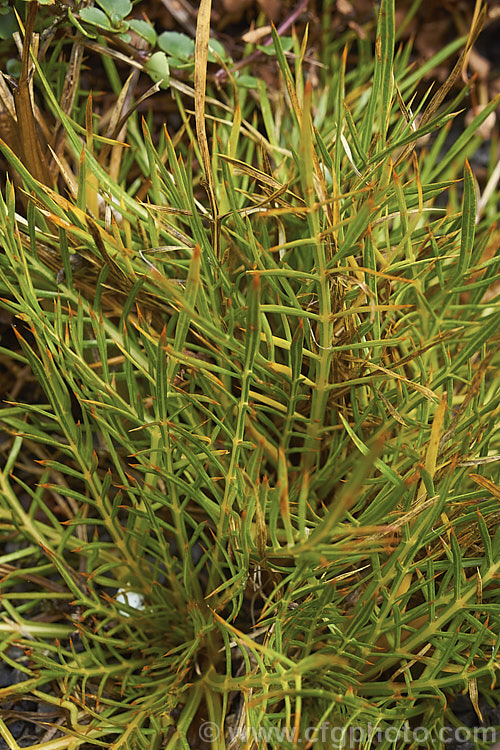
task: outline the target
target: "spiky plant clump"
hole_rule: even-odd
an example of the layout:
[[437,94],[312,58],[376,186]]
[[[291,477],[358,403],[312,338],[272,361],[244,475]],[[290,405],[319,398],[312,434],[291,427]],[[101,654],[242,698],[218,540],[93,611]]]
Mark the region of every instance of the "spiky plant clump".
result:
[[[307,38],[294,40],[291,59],[275,33],[276,95],[257,80],[232,78],[217,99],[206,94],[209,3],[200,3],[193,88],[171,81],[182,123],[180,133],[154,132],[132,112],[118,139],[77,95],[71,110],[62,106],[50,63],[37,63],[35,81],[40,110],[57,122],[56,180],[30,169],[29,157],[0,143],[13,172],[0,198],[1,308],[12,317],[19,350],[0,349],[5,371],[22,379],[16,394],[4,396],[0,518],[3,541],[15,542],[1,555],[2,657],[10,665],[15,646],[26,681],[0,689],[2,703],[28,694],[59,717],[59,732],[36,747],[190,748],[212,739],[214,747],[293,747],[316,729],[315,749],[332,747],[332,729],[366,728],[360,747],[373,745],[367,729],[426,727],[435,748],[451,694],[468,691],[476,707],[479,688],[493,700],[499,642],[498,430],[498,235],[495,199],[478,203],[475,179],[466,157],[477,147],[477,127],[499,103],[492,100],[450,147],[445,137],[467,91],[450,101],[446,98],[464,63],[463,55],[446,85],[417,102],[413,94],[425,70],[412,71],[409,46],[395,51],[394,2],[382,0],[374,56],[369,41],[357,40],[362,65],[346,71],[348,37],[334,41],[326,33],[316,86],[308,79]],[[28,53],[24,54],[20,85],[29,121]],[[125,88],[110,117],[115,126],[122,116]],[[181,91],[194,99],[196,133]],[[16,748],[6,722],[0,718],[0,734]],[[105,66],[114,84],[119,80],[111,56]],[[467,52],[477,32],[460,42]],[[379,748],[394,746],[384,733]]]

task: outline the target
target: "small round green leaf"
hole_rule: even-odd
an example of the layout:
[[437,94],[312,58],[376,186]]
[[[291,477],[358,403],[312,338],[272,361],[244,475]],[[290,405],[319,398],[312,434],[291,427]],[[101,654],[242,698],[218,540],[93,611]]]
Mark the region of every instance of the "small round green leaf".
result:
[[18,25],[14,13],[7,8],[0,8],[0,39],[4,40],[11,39],[13,34],[18,29]]
[[6,62],[5,67],[6,65],[6,70],[7,74],[13,78],[19,79],[21,72],[22,67],[21,63],[18,59],[14,58],[9,58]]
[[137,34],[143,38],[148,42],[151,47],[155,46],[157,39],[157,35],[152,25],[146,21],[139,19],[133,19],[129,21],[129,27]]
[[166,31],[160,34],[158,38],[158,46],[170,57],[177,58],[181,60],[186,61],[194,56],[195,46],[195,41],[185,34],[177,32]]
[[87,8],[82,8],[79,12],[80,17],[82,20],[92,24],[100,28],[108,29],[112,28],[109,20],[105,13],[101,10],[97,8],[93,7],[85,7]]
[[217,62],[217,58],[226,61],[230,59],[225,50],[223,46],[218,40],[214,39],[209,39],[209,47],[208,62]]
[[129,15],[132,9],[132,3],[128,0],[96,0],[98,5],[102,8],[107,15],[111,17],[115,14],[120,20]]
[[178,70],[185,70],[192,69],[194,65],[194,58],[188,61],[182,60],[178,58],[168,56],[169,67]]
[[170,77],[168,60],[164,52],[154,52],[145,65],[145,69],[154,82],[160,82],[160,87],[165,90],[168,86]]
[[258,80],[260,80],[255,77],[250,75],[239,75],[236,80],[238,85],[245,88],[256,89],[258,86]]

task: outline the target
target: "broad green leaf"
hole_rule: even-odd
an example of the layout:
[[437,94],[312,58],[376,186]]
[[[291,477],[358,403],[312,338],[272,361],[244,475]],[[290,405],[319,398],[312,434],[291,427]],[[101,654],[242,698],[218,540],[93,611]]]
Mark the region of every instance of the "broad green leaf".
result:
[[92,7],[84,7],[79,11],[79,15],[81,19],[98,27],[104,29],[111,29],[111,25],[110,21],[108,17],[103,11],[98,8]]
[[157,41],[157,35],[155,30],[151,24],[141,19],[133,19],[128,22],[130,28],[140,36],[144,38],[153,48]]
[[18,25],[14,13],[7,8],[3,7],[4,8],[0,8],[0,39],[4,40],[11,39],[14,32],[18,30]]
[[168,61],[164,52],[154,52],[145,65],[145,69],[148,73],[153,81],[159,83],[161,88],[164,89],[168,88],[170,79],[170,74]]
[[195,45],[195,40],[184,34],[179,32],[169,31],[164,31],[158,37],[158,46],[170,57],[176,58],[183,61],[188,61],[194,57]]
[[254,76],[248,75],[243,74],[238,76],[237,80],[239,85],[249,89],[253,89],[257,88],[258,84],[259,84],[260,80]]
[[230,59],[226,52],[224,46],[217,40],[212,38],[209,40],[208,51],[208,62],[217,62],[217,57],[224,61]]
[[96,0],[97,3],[110,18],[116,16],[120,19],[126,18],[130,13],[132,9],[132,3],[128,0]]

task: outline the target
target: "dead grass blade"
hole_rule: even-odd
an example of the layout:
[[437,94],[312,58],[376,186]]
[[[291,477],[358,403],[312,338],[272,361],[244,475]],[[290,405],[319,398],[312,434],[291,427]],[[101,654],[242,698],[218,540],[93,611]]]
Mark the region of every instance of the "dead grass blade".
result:
[[195,115],[197,139],[202,159],[206,182],[206,188],[210,203],[214,222],[213,236],[215,257],[219,258],[219,244],[218,207],[215,193],[209,147],[206,131],[205,106],[208,51],[210,32],[211,0],[201,0],[198,12],[196,35],[194,84],[195,94]]
[[[419,127],[422,128],[431,120],[461,74],[471,49],[478,37],[484,23],[486,15],[486,7],[483,7],[477,15],[474,23],[472,27],[465,47],[452,71],[446,80],[436,92],[425,109],[419,123]],[[399,156],[396,162],[396,166],[405,160],[414,148],[416,141],[409,144]]]
[[33,112],[29,83],[32,70],[30,51],[33,37],[33,31],[36,15],[37,3],[30,3],[23,44],[21,73],[18,86],[14,93],[14,99],[18,128],[21,135],[20,141],[21,145],[24,165],[39,182],[46,186],[49,173],[44,153],[41,146],[38,132]]

